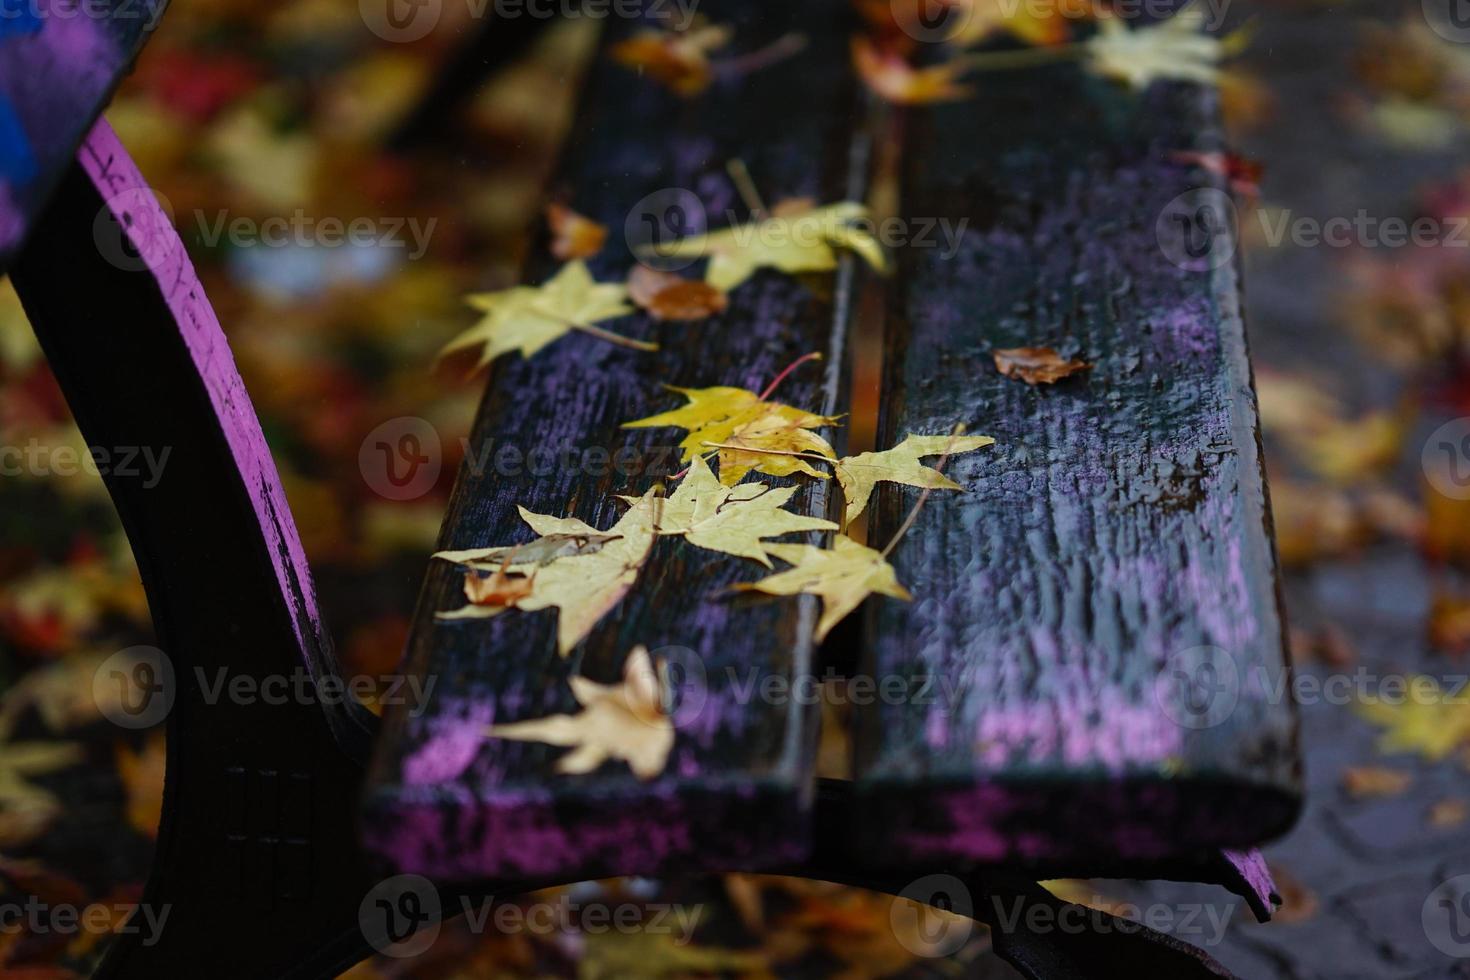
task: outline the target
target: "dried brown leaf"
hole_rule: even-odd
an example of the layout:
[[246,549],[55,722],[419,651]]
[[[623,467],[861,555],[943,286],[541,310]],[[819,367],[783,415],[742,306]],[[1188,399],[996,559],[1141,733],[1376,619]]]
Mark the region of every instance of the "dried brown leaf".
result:
[[1080,372],[1090,370],[1091,365],[1080,359],[1064,358],[1053,349],[1046,347],[1024,347],[1008,349],[996,349],[992,353],[996,366],[1003,376],[1022,380],[1031,385],[1050,384]]
[[558,203],[550,203],[546,209],[546,219],[553,235],[550,248],[554,256],[564,261],[589,258],[600,252],[608,236],[607,227],[590,219],[566,206]]

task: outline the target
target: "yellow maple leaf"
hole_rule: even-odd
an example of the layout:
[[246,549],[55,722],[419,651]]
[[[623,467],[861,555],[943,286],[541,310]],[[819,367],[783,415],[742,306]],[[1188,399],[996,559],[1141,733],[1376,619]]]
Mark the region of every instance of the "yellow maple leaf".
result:
[[842,202],[824,207],[790,208],[759,221],[671,242],[641,247],[640,253],[648,257],[694,259],[710,257],[705,279],[715,288],[727,293],[762,268],[772,268],[789,274],[835,270],[837,263],[836,248],[853,250],[878,271],[886,271],[887,262],[881,245],[864,225],[870,222],[870,211],[858,202]]
[[[565,658],[607,612],[611,611],[628,592],[649,555],[656,535],[654,520],[660,501],[652,490],[636,502],[611,529],[603,533],[576,519],[521,514],[539,532],[548,528],[551,534],[594,535],[601,539],[596,547],[542,561],[529,586],[529,594],[517,600],[513,608],[528,612],[554,607],[558,608],[558,652]],[[446,621],[487,618],[505,611],[507,607],[470,605],[436,615]],[[434,557],[460,562],[468,552],[442,552]],[[513,569],[534,564],[512,560],[507,567]]]
[[1095,73],[1126,82],[1132,88],[1143,89],[1156,79],[1182,80],[1213,85],[1219,78],[1219,63],[1228,52],[1226,41],[1202,33],[1206,14],[1200,6],[1189,6],[1160,23],[1129,29],[1120,18],[1111,16],[1099,19],[1097,33],[1086,42],[1087,65]]
[[1405,696],[1388,700],[1376,697],[1364,697],[1355,706],[1358,714],[1373,723],[1385,728],[1376,748],[1383,754],[1415,752],[1432,761],[1441,760],[1462,745],[1470,744],[1470,700],[1464,690],[1443,690],[1432,677],[1418,675],[1407,678]]
[[994,438],[983,436],[944,435],[925,436],[912,434],[891,449],[879,452],[868,452],[838,460],[834,465],[836,476],[843,490],[846,506],[844,524],[851,524],[865,509],[877,482],[893,482],[921,488],[959,490],[963,488],[936,469],[920,464],[919,458],[970,452],[994,444]]
[[686,396],[688,404],[678,409],[623,424],[623,428],[678,427],[690,430],[680,444],[684,461],[718,450],[720,482],[731,487],[752,470],[775,476],[788,476],[799,472],[824,479],[828,476],[796,453],[807,453],[835,460],[834,449],[811,429],[834,424],[837,420],[762,399],[753,392],[732,386],[691,389],[670,386],[670,390]]
[[662,773],[674,743],[674,726],[664,708],[662,684],[646,649],[641,645],[629,653],[621,685],[602,685],[579,675],[569,679],[573,695],[584,710],[574,715],[561,714],[539,719],[489,727],[488,734],[493,737],[576,748],[558,761],[557,772],[567,774],[589,773],[610,759],[624,760],[641,780],[650,780]]
[[765,546],[767,552],[794,566],[754,583],[736,585],[737,589],[758,591],[772,595],[814,594],[823,599],[823,612],[814,635],[819,643],[833,627],[855,609],[869,594],[881,594],[906,601],[911,599],[910,593],[897,581],[894,570],[882,554],[840,534],[834,538],[832,549],[823,549],[803,544],[774,544]]
[[479,322],[446,345],[440,353],[441,358],[478,347],[482,350],[475,370],[482,369],[502,354],[518,349],[526,358],[573,330],[580,330],[611,342],[641,350],[656,350],[658,345],[630,339],[594,326],[597,322],[634,313],[624,283],[596,283],[584,261],[568,262],[554,277],[539,287],[520,286],[498,292],[473,294],[465,298],[468,305],[484,314]]
[[763,539],[800,531],[837,530],[837,525],[824,519],[796,514],[782,509],[799,488],[795,487],[774,488],[762,483],[749,483],[730,488],[718,480],[702,457],[695,456],[689,471],[672,496],[665,502],[657,522],[661,535],[680,535],[698,547],[752,559],[770,567]]

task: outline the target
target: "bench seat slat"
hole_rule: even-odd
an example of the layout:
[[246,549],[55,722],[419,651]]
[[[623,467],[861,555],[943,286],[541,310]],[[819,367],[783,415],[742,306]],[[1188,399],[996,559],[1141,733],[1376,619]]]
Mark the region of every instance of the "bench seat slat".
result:
[[[444,880],[503,877],[576,879],[660,870],[772,865],[801,859],[807,849],[817,718],[806,704],[750,696],[763,682],[789,686],[813,668],[816,601],[730,601],[728,586],[761,577],[759,564],[660,538],[632,591],[565,661],[555,652],[556,611],[514,612],[476,623],[434,622],[434,613],[463,605],[461,570],[432,562],[409,646],[409,669],[439,682],[425,713],[390,713],[370,780],[365,819],[368,845],[399,868]],[[456,550],[531,540],[516,507],[609,528],[624,509],[613,495],[638,495],[682,468],[674,448],[685,432],[669,428],[621,430],[620,424],[676,408],[681,400],[661,386],[741,386],[758,392],[795,358],[820,350],[824,361],[806,365],[782,384],[778,400],[827,415],[845,413],[845,341],[856,267],[845,257],[838,272],[800,278],[763,270],[731,293],[728,311],[704,322],[654,325],[642,314],[602,326],[663,345],[657,353],[630,351],[575,332],[525,360],[514,354],[498,363],[470,440],[470,457],[490,462],[461,470],[439,546]],[[800,3],[731,1],[701,6],[701,14],[736,29],[729,53],[737,57],[797,32],[808,40],[805,51],[743,75],[718,75],[708,93],[689,101],[609,60],[608,47],[641,26],[610,19],[552,194],[612,230],[607,247],[589,264],[599,280],[622,280],[635,261],[622,229],[646,197],[678,187],[697,195],[714,229],[746,217],[725,166],[742,159],[767,202],[807,196],[825,204],[863,193],[853,181],[855,87],[848,72],[842,0]],[[486,737],[486,727],[579,711],[567,680],[575,674],[614,684],[631,649],[639,645],[702,669],[703,708],[680,713],[675,746],[662,776],[643,784],[619,761],[577,777],[555,772],[566,748]],[[832,493],[830,481],[807,481],[788,509],[825,517]],[[630,446],[653,470],[642,474],[604,462]],[[527,281],[542,282],[557,265],[538,249]],[[531,463],[507,471],[494,460],[506,446]],[[654,200],[654,212],[678,200],[665,192]],[[840,450],[840,433],[824,433]]]
[[[932,698],[860,707],[855,734],[858,851],[886,862],[1065,860],[1096,855],[1155,860],[1201,848],[1253,845],[1286,828],[1299,794],[1293,710],[1268,688],[1284,676],[1285,656],[1252,387],[1234,263],[1192,262],[1158,219],[1175,196],[1218,183],[1179,153],[1222,150],[1214,95],[1180,83],[1158,83],[1140,93],[1068,66],[986,76],[978,100],[933,108],[913,117],[903,194],[903,213],[969,222],[958,255],[912,248],[902,255],[891,307],[879,448],[915,433],[947,432],[956,421],[998,440],[993,449],[951,458],[946,471],[966,492],[933,494],[892,558],[914,601],[874,605],[863,670],[879,678],[931,679]],[[1046,346],[1091,363],[1091,370],[1048,386],[1002,376],[991,359],[994,349]],[[883,547],[914,503],[919,491],[888,484],[879,489],[870,539]]]

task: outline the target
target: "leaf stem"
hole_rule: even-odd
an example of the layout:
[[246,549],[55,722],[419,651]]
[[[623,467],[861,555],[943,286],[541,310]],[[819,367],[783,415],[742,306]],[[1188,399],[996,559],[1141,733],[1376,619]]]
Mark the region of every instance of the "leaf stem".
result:
[[743,201],[751,212],[752,221],[758,222],[765,219],[767,209],[763,200],[744,161],[738,157],[727,162],[726,169]]
[[758,400],[763,402],[767,400],[793,371],[801,365],[809,361],[821,360],[823,355],[820,351],[813,351],[798,358],[789,364],[786,368],[782,370],[760,395]]
[[574,328],[588,333],[605,341],[616,345],[641,351],[650,352],[659,350],[658,344],[634,339],[588,324],[576,323],[569,321],[564,321]]
[[[885,561],[900,541],[915,523],[921,510],[926,503],[934,489],[932,486],[926,486],[913,507],[880,556]],[[955,440],[965,432],[964,423],[958,423],[952,431],[950,441],[946,445],[943,453],[935,464],[933,469],[942,474],[946,463],[952,452]]]

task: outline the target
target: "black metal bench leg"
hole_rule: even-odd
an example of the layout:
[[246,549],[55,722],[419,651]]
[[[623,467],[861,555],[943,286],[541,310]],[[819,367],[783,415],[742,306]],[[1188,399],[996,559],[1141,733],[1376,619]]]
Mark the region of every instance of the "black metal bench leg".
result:
[[[279,481],[225,341],[179,240],[111,131],[101,123],[89,137],[13,268],[14,283],[89,446],[114,453],[147,451],[165,461],[156,485],[119,468],[106,479],[140,567],[163,656],[141,668],[119,667],[139,724],[168,719],[168,757],[164,813],[144,905],[163,927],[122,934],[99,975],[110,978],[277,977],[354,961],[364,950],[355,911],[368,886],[352,828],[369,728],[360,709],[298,694],[297,680],[333,671],[330,650]],[[286,700],[230,694],[230,685],[279,684],[292,684]]]

